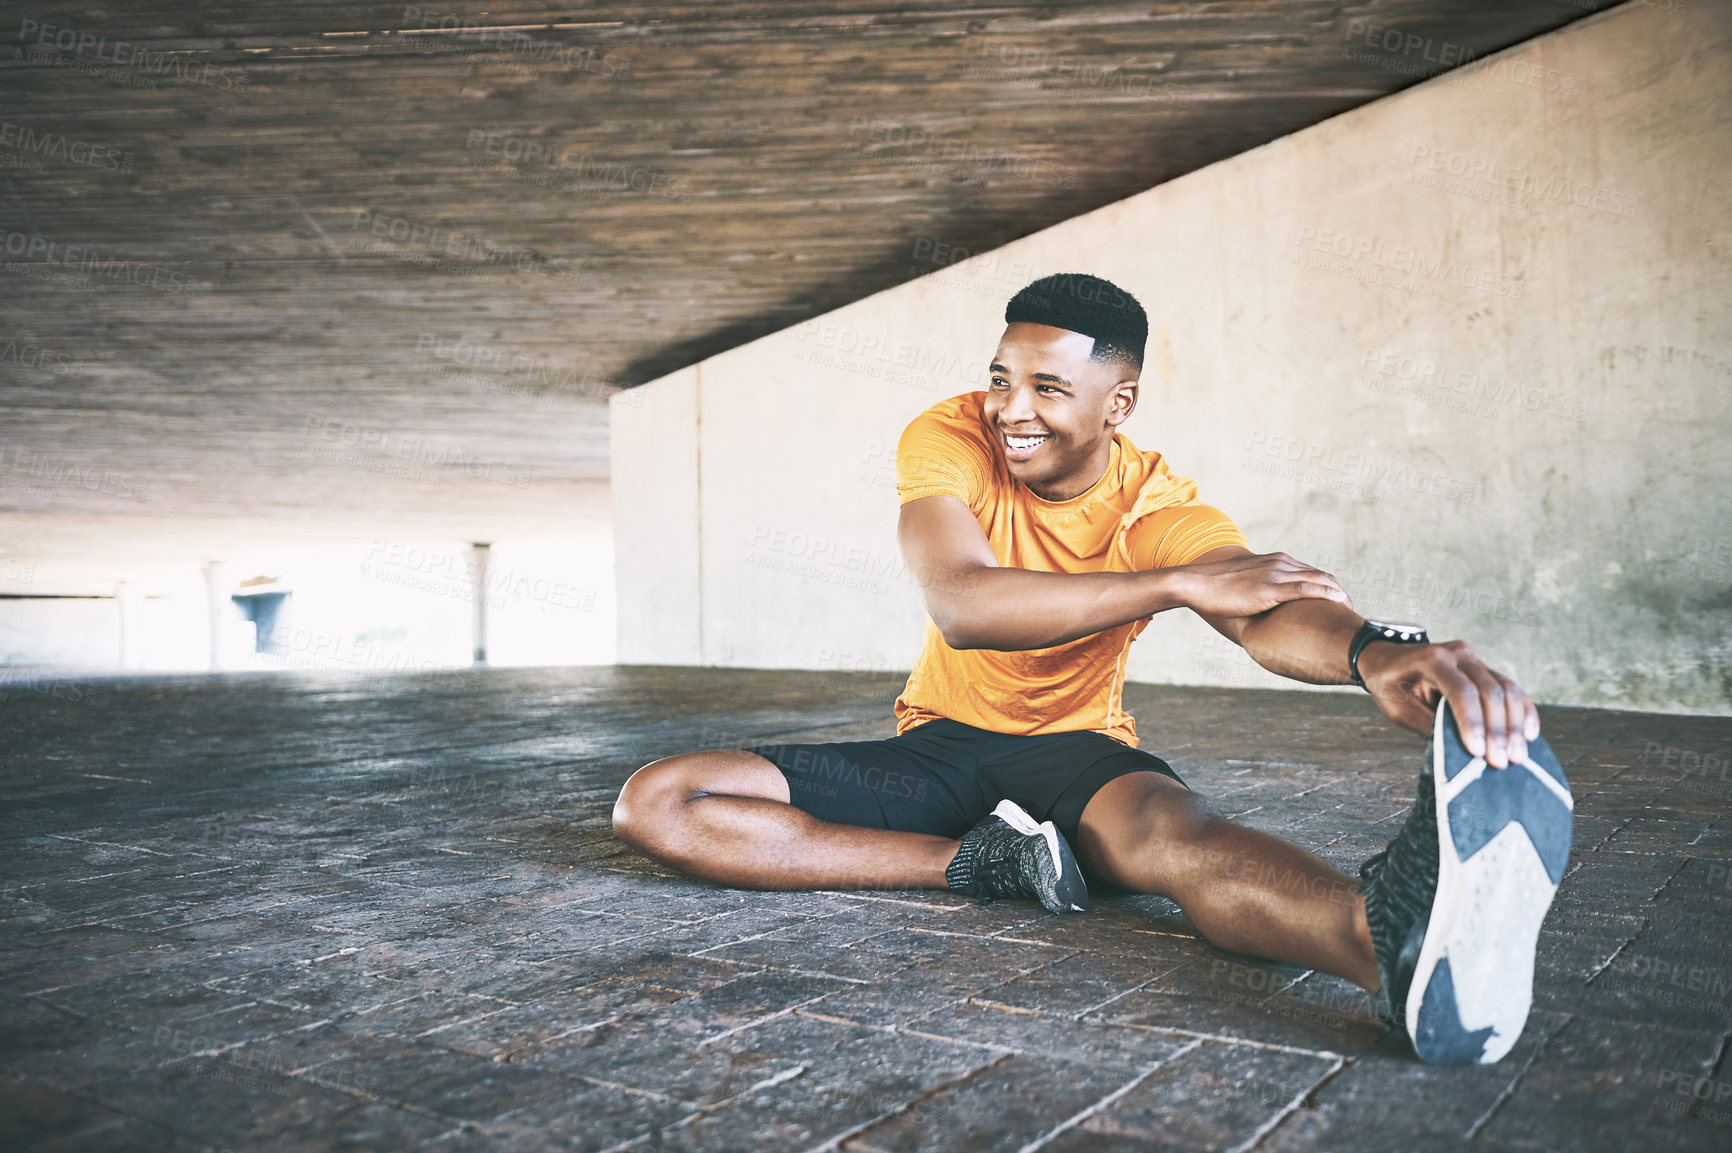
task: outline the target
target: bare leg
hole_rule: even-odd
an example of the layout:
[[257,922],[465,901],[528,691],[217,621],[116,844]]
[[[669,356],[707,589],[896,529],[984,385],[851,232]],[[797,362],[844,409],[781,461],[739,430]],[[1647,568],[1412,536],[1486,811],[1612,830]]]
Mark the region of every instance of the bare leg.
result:
[[1231,823],[1210,802],[1159,773],[1138,771],[1112,780],[1091,799],[1080,820],[1078,853],[1087,865],[1125,888],[1166,896],[1177,902],[1210,942],[1227,950],[1265,957],[1339,975],[1374,993],[1381,985],[1358,882],[1310,852],[1269,834]]
[[648,855],[696,877],[738,887],[764,889],[946,888],[945,872],[960,842],[925,834],[835,824],[819,820],[792,805],[786,777],[771,761],[741,750],[722,750],[664,758],[640,769],[627,782],[613,810],[613,828],[624,841]]

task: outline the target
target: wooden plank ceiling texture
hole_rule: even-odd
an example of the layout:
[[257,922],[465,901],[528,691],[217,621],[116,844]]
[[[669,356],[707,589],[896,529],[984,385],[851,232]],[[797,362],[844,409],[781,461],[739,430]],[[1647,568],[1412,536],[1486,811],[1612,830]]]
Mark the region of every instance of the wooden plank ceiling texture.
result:
[[321,539],[389,531],[479,539],[546,538],[605,517],[606,394],[940,267],[938,244],[981,252],[1414,84],[1466,55],[1481,56],[1566,24],[1589,10],[1560,0],[959,3],[865,0],[586,4],[149,3],[9,5],[0,68],[0,556],[197,558],[258,535]]

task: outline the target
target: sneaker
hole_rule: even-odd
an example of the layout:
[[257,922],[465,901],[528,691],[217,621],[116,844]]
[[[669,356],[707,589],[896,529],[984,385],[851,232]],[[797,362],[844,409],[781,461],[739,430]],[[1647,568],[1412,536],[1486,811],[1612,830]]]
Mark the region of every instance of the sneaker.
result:
[[1539,929],[1567,864],[1573,824],[1573,798],[1559,763],[1542,737],[1528,742],[1527,760],[1496,770],[1465,750],[1446,702],[1439,706],[1413,809],[1391,845],[1361,866],[1362,890],[1382,984],[1374,1001],[1380,1018],[1408,1035],[1420,1059],[1433,1064],[1494,1063],[1508,1053],[1519,1037],[1531,1007],[1534,958]]
[[945,875],[949,889],[985,902],[1004,897],[1039,900],[1050,912],[1085,911],[1091,906],[1088,891],[1069,844],[1051,821],[1038,823],[1016,803],[1007,798],[962,837],[961,844]]

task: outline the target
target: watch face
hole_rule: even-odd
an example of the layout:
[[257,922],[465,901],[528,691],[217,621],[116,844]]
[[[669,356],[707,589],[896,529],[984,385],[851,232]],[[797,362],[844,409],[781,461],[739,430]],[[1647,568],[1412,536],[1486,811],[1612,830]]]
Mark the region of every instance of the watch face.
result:
[[1375,628],[1403,635],[1423,635],[1426,631],[1425,626],[1419,624],[1406,622],[1396,622],[1368,619],[1367,623]]

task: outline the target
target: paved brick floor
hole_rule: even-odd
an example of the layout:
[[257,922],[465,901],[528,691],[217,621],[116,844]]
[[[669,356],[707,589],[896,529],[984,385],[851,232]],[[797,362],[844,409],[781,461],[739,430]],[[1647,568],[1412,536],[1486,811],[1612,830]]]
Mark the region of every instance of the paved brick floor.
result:
[[[607,815],[620,783],[641,762],[679,750],[761,740],[884,735],[896,677],[600,668],[472,672],[379,679],[236,677],[14,687],[1,702],[0,1146],[9,1149],[974,1149],[1576,1150],[1732,1148],[1732,820],[1732,721],[1550,709],[1546,727],[1579,796],[1573,862],[1543,934],[1534,1014],[1516,1051],[1494,1068],[1421,1067],[1371,1019],[1365,998],[1342,980],[1216,951],[1160,898],[1110,897],[1088,915],[1056,918],[1029,904],[975,905],[938,892],[764,894],[715,888],[667,874],[611,839]],[[1131,687],[1146,744],[1245,822],[1287,835],[1350,870],[1385,843],[1411,800],[1420,741],[1381,722],[1363,697]]]

